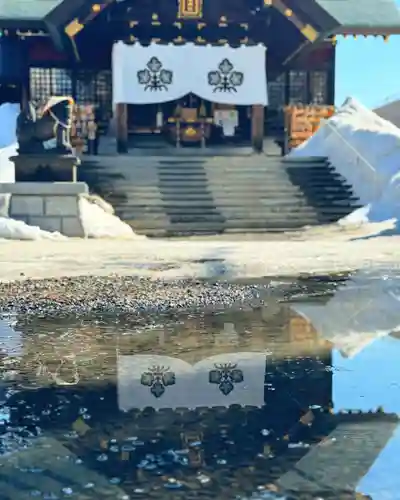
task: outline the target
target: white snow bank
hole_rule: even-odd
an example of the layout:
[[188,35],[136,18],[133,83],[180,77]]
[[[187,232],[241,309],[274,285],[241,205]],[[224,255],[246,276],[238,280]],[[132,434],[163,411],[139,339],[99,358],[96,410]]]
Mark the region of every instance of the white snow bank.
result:
[[[81,221],[86,237],[91,238],[108,238],[131,239],[133,238],[146,239],[146,236],[139,236],[135,234],[130,226],[122,221],[114,215],[112,206],[97,196],[82,196],[79,201],[79,205]],[[65,240],[69,238],[57,232],[52,233],[41,229],[35,226],[30,226],[21,221],[18,221],[1,215],[7,212],[5,205],[0,213],[0,239],[15,240],[41,240],[45,239],[60,240]],[[8,201],[4,199],[2,204],[7,205]],[[0,202],[2,201],[0,196]]]
[[12,156],[18,155],[17,154],[16,123],[17,117],[20,111],[20,106],[17,104],[5,103],[0,106],[0,125],[1,123],[0,132],[0,183],[11,183],[15,182],[15,169],[14,164],[8,159]]
[[4,217],[0,217],[0,239],[23,240],[41,240],[45,239],[58,240],[64,240],[66,237],[57,232],[52,233],[52,232],[45,231],[36,226],[30,226],[23,222]]
[[400,130],[396,126],[380,117],[353,98],[349,98],[333,117],[328,120],[310,139],[288,154],[293,157],[310,156],[327,156],[338,172],[344,176],[352,185],[355,193],[365,205],[379,199],[392,178],[400,169]]
[[0,183],[15,183],[15,168],[14,163],[9,158],[17,155],[17,142],[7,147],[0,149]]
[[320,335],[334,344],[344,357],[351,357],[357,354],[373,341],[389,334],[400,327],[400,295],[394,294],[392,280],[383,278],[372,280],[362,272],[358,272],[344,286],[338,289],[326,305],[306,304],[296,304],[293,308],[298,314],[308,319]]
[[293,157],[310,156],[327,156],[338,172],[353,186],[353,190],[364,206],[341,220],[339,225],[347,225],[393,221],[394,225],[399,225],[400,215],[400,129],[364,106],[354,99],[350,97],[333,117],[329,120],[307,141],[289,154]]
[[85,233],[88,238],[136,238],[145,239],[145,236],[136,235],[130,226],[114,215],[113,207],[97,196],[82,196],[79,202],[80,207],[81,221]]

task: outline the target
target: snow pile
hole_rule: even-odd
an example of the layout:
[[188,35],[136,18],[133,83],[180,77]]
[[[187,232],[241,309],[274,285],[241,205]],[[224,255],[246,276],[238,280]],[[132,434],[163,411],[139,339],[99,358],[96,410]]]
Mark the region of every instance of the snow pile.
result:
[[0,106],[0,122],[1,126],[0,131],[0,183],[11,183],[15,182],[15,170],[14,165],[9,158],[18,154],[17,153],[16,124],[17,117],[20,111],[20,106],[17,104],[5,103]]
[[290,157],[323,156],[328,157],[331,163],[340,174],[349,181],[364,207],[342,220],[340,224],[350,224],[366,222],[380,222],[393,219],[400,220],[400,199],[399,195],[400,169],[400,129],[364,106],[354,99],[350,97],[331,119],[324,125],[307,141],[290,153]]
[[[130,239],[135,238],[146,239],[146,236],[139,236],[135,234],[130,226],[119,219],[114,213],[112,206],[97,196],[93,196],[85,195],[79,199],[79,208],[81,221],[85,235],[89,238],[109,238]],[[0,239],[15,240],[41,240],[45,239],[60,240],[65,240],[69,238],[57,232],[52,233],[43,230],[35,226],[30,226],[21,221],[18,221],[1,215],[5,215],[6,210],[0,210]],[[8,201],[4,199],[4,205]]]
[[383,278],[372,280],[364,273],[360,272],[355,275],[342,287],[338,289],[326,305],[316,304],[296,304],[293,308],[298,314],[310,321],[320,335],[334,344],[344,357],[351,357],[357,354],[369,344],[375,340],[385,336],[396,330],[400,327],[400,295],[393,293],[393,281]]
[[36,226],[29,226],[24,222],[4,217],[0,217],[0,239],[21,240],[42,240],[46,239],[57,240],[64,240],[66,237],[57,232],[52,233],[52,232],[45,231]]
[[144,236],[136,235],[130,226],[114,215],[114,211],[111,205],[107,203],[98,196],[81,196],[79,201],[81,221],[85,233],[88,238],[126,238],[130,239],[135,238],[145,239]]

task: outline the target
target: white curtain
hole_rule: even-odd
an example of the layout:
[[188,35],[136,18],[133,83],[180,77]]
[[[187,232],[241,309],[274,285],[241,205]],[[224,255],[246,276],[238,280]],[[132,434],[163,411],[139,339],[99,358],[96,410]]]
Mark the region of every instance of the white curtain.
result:
[[234,48],[227,46],[199,46],[189,43],[181,46],[152,44],[146,47],[137,44],[127,45],[119,41],[113,48],[113,103],[143,104],[167,102],[180,98],[189,93],[193,93],[207,101],[236,105],[267,105],[266,50],[262,45]]

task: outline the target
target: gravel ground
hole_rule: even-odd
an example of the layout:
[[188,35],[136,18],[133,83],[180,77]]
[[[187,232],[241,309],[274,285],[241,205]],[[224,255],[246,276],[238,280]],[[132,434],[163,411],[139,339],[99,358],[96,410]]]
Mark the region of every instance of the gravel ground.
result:
[[[373,268],[400,269],[400,236],[382,237],[362,239],[360,232],[316,228],[299,240],[250,240],[245,237],[230,241],[211,237],[198,240],[151,240],[144,238],[129,240],[81,240],[24,242],[3,240],[0,245],[0,311],[40,314],[83,314],[102,312],[131,314],[150,313],[164,313],[172,311],[221,307],[230,307],[235,303],[242,304],[257,300],[257,289],[249,285],[233,284],[241,278],[244,282],[269,276],[295,276],[299,274],[327,274]],[[230,282],[215,284],[198,282],[202,279]]]
[[215,310],[242,304],[260,305],[259,293],[266,287],[262,286],[221,283],[203,283],[198,281],[176,280],[169,282],[129,277],[79,277],[75,278],[28,280],[0,284],[0,313],[18,313],[32,315],[60,316],[98,314],[126,314],[138,317],[149,314],[162,314],[193,310]]

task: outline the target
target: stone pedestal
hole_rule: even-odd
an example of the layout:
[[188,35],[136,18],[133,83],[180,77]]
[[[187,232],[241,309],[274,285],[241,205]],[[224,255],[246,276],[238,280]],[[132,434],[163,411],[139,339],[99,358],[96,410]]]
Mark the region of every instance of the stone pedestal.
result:
[[86,237],[85,231],[81,221],[80,198],[88,194],[88,187],[85,183],[79,182],[73,183],[69,182],[63,183],[18,182],[9,184],[0,182],[0,202],[3,197],[3,205],[7,205],[2,211],[4,216],[23,221],[29,225],[39,227],[44,230],[52,232],[57,231],[69,237]]
[[80,159],[73,155],[39,154],[21,154],[10,158],[15,166],[15,178],[16,182],[77,182],[77,168],[80,163]]

